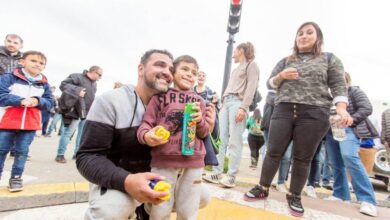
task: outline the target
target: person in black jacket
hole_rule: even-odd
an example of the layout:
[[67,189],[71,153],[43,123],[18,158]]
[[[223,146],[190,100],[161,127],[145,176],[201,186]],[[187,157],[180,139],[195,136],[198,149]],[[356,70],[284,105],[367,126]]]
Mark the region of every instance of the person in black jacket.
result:
[[59,102],[60,110],[62,115],[64,126],[59,143],[56,156],[55,161],[61,163],[66,163],[66,160],[64,156],[66,149],[71,137],[78,126],[78,133],[76,139],[76,144],[73,159],[76,159],[76,154],[79,148],[81,135],[85,121],[86,116],[94,100],[96,91],[96,82],[102,77],[103,71],[101,67],[97,66],[92,66],[88,71],[86,70],[82,73],[76,73],[69,75],[66,79],[61,82],[60,88],[62,92]]
[[23,41],[21,37],[15,34],[8,34],[5,39],[4,44],[5,45],[0,47],[0,75],[7,73],[13,73],[16,68],[18,67],[19,62],[20,58],[21,60],[22,54],[20,50],[23,46]]
[[367,215],[373,216],[377,216],[376,201],[373,187],[358,154],[360,147],[360,138],[376,138],[377,132],[369,128],[368,123],[370,123],[368,117],[372,112],[372,106],[366,94],[357,86],[351,86],[351,79],[349,74],[345,72],[345,76],[348,89],[348,103],[347,110],[353,119],[352,125],[346,128],[345,127],[346,137],[343,141],[336,141],[333,137],[332,133],[328,132],[326,139],[326,146],[328,155],[332,168],[334,176],[333,195],[327,199],[329,200],[342,201],[350,201],[351,199],[349,187],[346,172],[347,168],[352,179],[352,186],[357,199],[357,200],[361,202],[360,212]]

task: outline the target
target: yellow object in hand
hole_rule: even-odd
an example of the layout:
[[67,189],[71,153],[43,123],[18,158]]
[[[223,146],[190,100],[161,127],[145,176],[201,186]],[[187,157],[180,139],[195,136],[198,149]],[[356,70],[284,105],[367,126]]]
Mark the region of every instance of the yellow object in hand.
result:
[[162,127],[161,127],[157,129],[155,133],[157,136],[161,137],[164,141],[169,139],[170,135],[170,132],[164,128]]
[[[158,183],[157,181],[153,187],[153,190],[158,191],[165,192],[169,192],[170,187],[171,189],[171,184],[168,183],[164,181],[158,181]],[[168,200],[171,196],[170,192],[169,194],[161,198],[160,199],[164,201]]]

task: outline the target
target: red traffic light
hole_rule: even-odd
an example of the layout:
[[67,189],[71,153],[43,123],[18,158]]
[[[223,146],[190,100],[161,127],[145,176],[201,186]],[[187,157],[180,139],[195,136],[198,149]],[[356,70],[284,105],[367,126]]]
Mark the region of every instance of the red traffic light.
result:
[[230,34],[234,34],[238,32],[239,31],[241,12],[242,4],[243,0],[231,0],[230,8],[229,13],[228,27],[227,30]]
[[232,0],[232,5],[240,5],[242,2],[242,0]]

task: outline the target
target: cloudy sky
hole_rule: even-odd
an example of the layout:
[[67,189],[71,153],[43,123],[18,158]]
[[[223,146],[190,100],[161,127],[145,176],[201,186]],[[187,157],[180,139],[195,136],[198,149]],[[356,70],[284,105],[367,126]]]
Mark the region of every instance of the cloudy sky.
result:
[[[221,91],[228,34],[226,30],[230,0],[144,0],[140,1],[130,0],[34,0],[15,0],[9,1],[1,0],[0,15],[0,39],[8,33],[17,33],[25,39],[24,50],[34,49],[44,52],[49,59],[45,72],[52,85],[58,85],[68,74],[81,71],[96,63],[104,68],[104,75],[98,86],[98,94],[111,89],[115,81],[136,84],[137,65],[143,52],[152,48],[168,49],[175,57],[184,54],[189,54],[197,58],[201,69],[208,74],[208,85],[218,92]],[[246,0],[243,3],[240,32],[235,35],[236,44],[246,41],[252,42],[256,48],[256,62],[260,65],[261,75],[260,87],[262,94],[266,94],[265,82],[276,63],[285,56],[290,55],[296,31],[299,25],[306,21],[316,21],[324,31],[325,43],[325,51],[331,51],[342,60],[346,70],[352,74],[353,83],[364,89],[371,99],[390,100],[390,67],[389,46],[390,34],[389,25],[390,17],[388,1],[381,0]]]

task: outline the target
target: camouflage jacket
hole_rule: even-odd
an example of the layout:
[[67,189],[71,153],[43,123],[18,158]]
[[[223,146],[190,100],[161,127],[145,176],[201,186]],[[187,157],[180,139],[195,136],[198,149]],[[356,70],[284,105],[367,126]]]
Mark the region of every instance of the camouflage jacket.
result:
[[[348,103],[347,92],[344,76],[344,70],[341,60],[332,54],[330,57],[328,53],[324,53],[317,57],[312,54],[300,54],[297,59],[291,59],[285,58],[278,62],[276,66],[273,70],[267,83],[268,89],[277,89],[277,95],[275,101],[275,106],[279,103],[295,103],[326,107],[330,107],[333,99],[334,103],[341,101],[342,102]],[[278,86],[274,87],[270,81],[275,76],[284,69],[290,67],[298,69],[299,76],[297,80],[283,80]]]
[[21,60],[22,54],[21,52],[18,52],[18,54],[14,56],[8,54],[4,46],[0,46],[0,75],[4,74],[5,73],[13,73],[13,72],[18,66],[20,58]]

